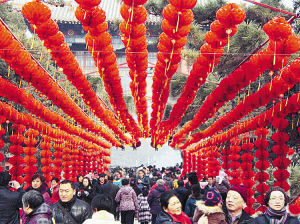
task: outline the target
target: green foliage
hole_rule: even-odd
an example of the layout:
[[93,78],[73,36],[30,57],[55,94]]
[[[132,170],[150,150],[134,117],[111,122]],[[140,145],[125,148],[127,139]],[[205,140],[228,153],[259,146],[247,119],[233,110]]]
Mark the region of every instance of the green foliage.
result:
[[186,83],[187,77],[185,75],[175,74],[172,78],[170,86],[170,96],[174,98],[179,96],[179,95],[182,91],[185,81]]
[[186,45],[188,49],[193,49],[197,51],[199,51],[200,47],[205,43],[204,39],[205,33],[205,31],[203,31],[203,26],[199,24],[195,23],[192,23],[191,26],[191,30],[188,36],[188,40],[187,45]]
[[145,5],[146,10],[147,8],[148,13],[156,16],[162,16],[162,12],[164,7],[169,3],[168,0],[149,0]]
[[216,13],[218,9],[226,4],[226,1],[224,0],[216,0],[212,1],[206,1],[208,2],[204,5],[199,5],[197,6],[193,9],[195,22],[199,24],[211,24],[216,18]]

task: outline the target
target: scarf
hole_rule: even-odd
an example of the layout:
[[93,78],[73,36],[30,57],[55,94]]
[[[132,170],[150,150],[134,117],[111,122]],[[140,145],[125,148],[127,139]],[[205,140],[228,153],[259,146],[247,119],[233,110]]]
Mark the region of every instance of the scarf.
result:
[[60,199],[59,202],[67,211],[69,211],[71,210],[71,208],[75,202],[76,198],[76,196],[74,196],[71,200],[67,202],[62,202]]
[[265,214],[266,218],[268,219],[270,224],[284,224],[286,223],[288,214],[285,206],[282,210],[278,211],[277,211],[269,207],[267,207],[267,208],[264,214]]
[[179,215],[168,213],[172,218],[173,220],[173,222],[177,222],[183,224],[192,224],[192,223],[190,219],[184,212],[180,212],[182,213]]

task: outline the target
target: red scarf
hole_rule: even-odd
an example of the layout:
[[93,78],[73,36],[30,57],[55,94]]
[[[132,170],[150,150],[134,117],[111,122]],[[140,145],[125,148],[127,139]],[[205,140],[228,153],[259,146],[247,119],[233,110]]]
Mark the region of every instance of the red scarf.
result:
[[192,223],[190,219],[184,212],[180,212],[182,213],[179,215],[168,213],[172,218],[173,220],[173,222],[177,222],[183,224],[192,224]]

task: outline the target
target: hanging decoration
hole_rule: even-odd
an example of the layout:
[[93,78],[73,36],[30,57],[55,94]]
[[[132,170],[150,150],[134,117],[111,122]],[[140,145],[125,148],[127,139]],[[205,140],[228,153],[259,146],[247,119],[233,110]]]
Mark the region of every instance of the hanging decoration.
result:
[[222,158],[221,156],[222,163],[223,162],[221,167],[223,168],[225,173],[228,174],[229,172],[230,167],[229,162],[230,164],[230,157],[229,159],[230,153],[230,146],[225,145],[223,149],[221,149]]
[[197,0],[190,0],[188,4],[181,4],[181,0],[178,1],[170,1],[170,4],[165,7],[163,11],[163,15],[164,19],[161,26],[163,32],[159,38],[157,60],[154,70],[152,89],[152,110],[150,124],[151,139],[153,147],[157,148],[158,144],[158,137],[157,133],[160,128],[160,123],[163,117],[166,105],[169,95],[169,89],[170,81],[177,69],[181,60],[181,53],[187,41],[187,36],[190,31],[190,25],[193,20],[193,13],[191,10],[196,4]]
[[289,140],[289,135],[285,132],[283,130],[288,127],[289,123],[287,122],[289,121],[282,117],[273,120],[272,125],[274,128],[278,130],[277,132],[272,135],[272,140],[277,143],[273,147],[273,152],[277,155],[275,159],[273,161],[273,166],[277,168],[274,172],[273,174],[276,181],[274,182],[274,186],[278,186],[287,191],[290,189],[289,183],[287,181],[290,175],[287,169],[291,162],[287,157],[288,151],[289,153],[289,148],[286,144]]
[[26,126],[22,125],[13,124],[11,130],[12,128],[12,135],[10,135],[9,139],[12,144],[9,148],[9,152],[13,155],[9,160],[9,162],[12,166],[8,172],[12,175],[11,180],[15,180],[19,182],[20,183],[24,182],[23,181],[22,175],[24,174],[24,171],[22,166],[24,162],[24,158],[20,155],[23,153],[23,147],[20,145],[24,143],[24,141],[25,137],[21,134],[25,131],[25,127]]
[[[190,138],[180,147],[181,149],[185,148],[189,145],[198,142],[203,138],[210,136],[225,128],[230,124],[241,119],[244,116],[248,114],[254,110],[262,106],[266,106],[271,100],[290,90],[299,81],[296,77],[297,67],[296,61],[300,59],[299,57],[288,66],[281,70],[279,75],[275,77],[268,83],[264,87],[260,89],[256,92],[244,98],[236,107],[226,114],[219,118],[211,125],[206,129],[194,135]],[[299,43],[297,51],[292,53],[296,53],[300,48],[300,38]]]
[[[232,3],[228,3],[217,11],[217,16],[219,19],[214,21],[211,25],[211,30],[205,34],[205,41],[208,42],[200,48],[200,53],[194,63],[184,87],[182,92],[171,112],[169,119],[162,122],[160,126],[160,130],[158,144],[164,144],[167,140],[168,134],[173,132],[173,131],[179,124],[186,111],[193,101],[196,96],[197,91],[205,82],[208,75],[218,63],[221,56],[223,55],[224,51],[223,47],[229,44],[230,37],[232,37],[237,31],[237,25],[243,22],[246,16],[246,14],[244,10],[236,4]],[[168,5],[164,11],[167,17],[167,15]],[[182,17],[186,17],[184,14]]]
[[37,151],[36,147],[37,142],[36,138],[38,137],[39,133],[38,131],[30,128],[25,132],[25,136],[28,138],[25,138],[24,143],[27,147],[24,148],[24,153],[26,156],[24,157],[24,161],[25,165],[24,170],[25,175],[24,180],[27,184],[27,186],[29,186],[31,182],[32,178],[37,171],[38,169],[36,165],[37,165],[37,159],[35,155]]
[[[109,128],[122,140],[128,145],[130,139],[125,136],[119,126],[119,121],[115,117],[112,111],[107,108],[93,90],[90,84],[83,73],[78,63],[66,42],[64,42],[64,35],[59,30],[58,24],[48,16],[51,12],[48,6],[41,2],[33,1],[25,4],[22,8],[23,15],[29,22],[33,31],[38,35],[44,45],[51,53],[53,61],[61,68],[68,79],[76,88],[81,95],[85,103],[90,107],[92,112]],[[44,15],[46,14],[49,19],[45,21]]]
[[234,138],[230,140],[231,145],[229,158],[231,161],[229,164],[231,170],[228,174],[229,178],[230,177],[232,178],[229,180],[231,185],[235,186],[236,185],[240,185],[241,183],[241,178],[240,180],[241,174],[240,165],[241,167],[241,165],[239,161],[240,160],[240,156],[239,154],[241,150],[241,148],[239,145],[241,141],[237,138]]
[[146,90],[147,86],[146,81],[147,76],[148,60],[147,42],[146,35],[147,29],[145,23],[147,19],[147,11],[142,4],[146,3],[147,0],[139,2],[135,1],[132,2],[123,0],[124,3],[121,7],[121,15],[124,20],[120,23],[119,27],[122,34],[121,38],[123,42],[126,49],[126,59],[128,66],[130,69],[129,73],[131,80],[130,87],[136,108],[136,112],[139,125],[145,139],[149,134],[148,119],[147,107]]
[[265,194],[269,189],[269,186],[265,183],[269,178],[269,174],[265,171],[269,168],[270,164],[268,160],[269,156],[269,152],[265,149],[267,148],[269,144],[267,140],[266,141],[266,137],[268,133],[269,132],[267,128],[260,128],[254,131],[255,135],[258,137],[255,141],[255,145],[257,149],[255,153],[255,157],[259,160],[255,163],[255,167],[259,170],[258,171],[255,175],[255,180],[259,183],[256,187],[256,191],[260,193],[258,197],[256,199],[256,203],[260,204],[260,207],[256,210],[263,212],[265,211],[266,207],[264,202]]
[[117,64],[117,58],[111,43],[112,39],[111,35],[107,32],[108,26],[107,22],[105,22],[106,18],[105,12],[99,7],[86,7],[87,2],[92,2],[94,6],[96,2],[92,1],[82,1],[76,0],[79,5],[76,9],[75,16],[82,24],[84,29],[87,33],[86,37],[86,41],[88,48],[94,59],[96,67],[97,67],[101,78],[104,84],[105,89],[108,94],[110,102],[117,116],[124,127],[132,136],[134,145],[138,144],[139,139],[142,135],[141,131],[132,117],[129,113],[123,97],[123,90],[121,85],[121,81]]
[[[192,120],[184,125],[184,127],[176,133],[173,137],[172,143],[170,144],[173,148],[180,143],[179,140],[182,140],[186,134],[196,129],[197,128],[208,119],[213,116],[226,101],[231,100],[235,98],[237,92],[244,88],[252,82],[265,71],[268,70],[276,71],[280,69],[285,66],[288,62],[288,56],[284,55],[278,55],[278,52],[272,50],[269,44],[269,47],[265,49],[260,51],[256,54],[251,56],[249,61],[244,63],[232,73],[222,80],[216,89],[212,91],[210,95],[206,99]],[[286,27],[287,26],[292,26],[284,20],[286,22],[278,24],[278,26]],[[287,33],[289,34],[284,37],[288,37],[291,35],[291,31]],[[294,50],[296,48],[290,48]]]
[[218,157],[219,159],[221,155],[219,151],[219,148],[215,146],[211,146],[210,148],[209,146],[206,155],[207,153],[207,169],[208,177],[210,176],[215,177],[219,175],[219,172],[221,168],[220,163],[218,160]]
[[0,43],[0,57],[15,71],[17,75],[20,74],[20,77],[35,87],[39,91],[43,93],[49,99],[58,107],[62,109],[68,115],[73,118],[86,129],[100,135],[104,137],[113,144],[116,144],[116,146],[120,146],[120,144],[116,139],[116,138],[109,133],[85,114],[80,108],[66,93],[51,77],[31,56],[29,52],[20,44],[6,28],[0,21],[0,32],[2,36]]
[[69,148],[71,144],[67,142],[64,142],[63,155],[63,160],[62,167],[63,165],[63,170],[64,176],[63,174],[64,179],[69,180],[71,180],[72,176],[71,170],[71,166],[72,162],[71,161],[72,157],[71,156],[71,152],[72,152],[70,148]]
[[201,150],[197,152],[196,151],[197,159],[197,176],[199,181],[203,179],[204,175],[204,171],[205,167],[203,161],[203,155]]
[[[5,144],[3,140],[1,138],[5,133],[5,129],[2,126],[2,124],[6,122],[6,118],[4,116],[0,116],[0,163],[1,165],[2,161],[4,161],[5,157],[3,152],[2,149],[3,148]],[[4,171],[3,170],[2,164],[1,166],[0,164],[0,172]]]
[[54,157],[53,162],[54,165],[53,170],[53,176],[59,179],[61,179],[62,166],[63,160],[62,161],[63,151],[62,153],[63,149],[62,141],[58,139],[54,139],[54,143],[53,147],[55,151],[53,154]]
[[46,183],[48,183],[50,182],[52,178],[51,176],[52,168],[51,166],[52,162],[52,158],[51,160],[52,153],[50,149],[52,148],[51,141],[50,137],[46,135],[43,135],[43,140],[40,146],[42,150],[40,151],[41,159],[41,164],[43,165],[41,169],[41,173],[42,171],[44,178],[45,176]]
[[241,164],[242,174],[241,172],[241,177],[243,185],[247,188],[247,207],[243,209],[250,215],[254,214],[253,204],[255,200],[253,197],[255,192],[253,188],[255,184],[254,178],[255,174],[253,170],[252,161],[254,160],[254,156],[251,153],[252,150],[255,144],[251,143],[249,138],[245,138],[243,139],[242,150],[244,151],[241,156],[241,160],[243,161]]
[[[49,123],[54,124],[58,127],[67,132],[71,134],[79,136],[86,140],[93,142],[97,144],[102,147],[109,148],[112,146],[108,143],[103,141],[94,135],[86,131],[82,128],[76,126],[68,122],[58,113],[49,109],[45,106],[39,101],[35,99],[32,95],[28,93],[24,90],[11,83],[7,80],[0,77],[0,96],[4,97],[9,100],[17,103],[21,105],[30,112],[31,112],[38,116],[45,121]],[[113,143],[120,146],[120,144],[117,140]]]

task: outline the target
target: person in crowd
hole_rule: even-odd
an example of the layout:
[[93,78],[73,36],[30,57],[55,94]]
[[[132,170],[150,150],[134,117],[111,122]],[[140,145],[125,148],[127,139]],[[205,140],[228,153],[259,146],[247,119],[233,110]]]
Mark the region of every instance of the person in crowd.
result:
[[117,204],[115,200],[114,200],[117,194],[117,193],[120,189],[117,185],[113,184],[113,177],[109,176],[108,178],[108,182],[102,187],[102,190],[103,194],[107,195],[111,198],[113,202],[112,213],[114,214],[115,220],[119,220],[119,212],[117,212],[116,207],[117,209]]
[[230,188],[227,194],[226,201],[226,207],[227,211],[226,218],[227,223],[234,224],[255,224],[254,219],[249,216],[243,209],[246,205],[247,201],[247,188],[243,186],[239,185]]
[[166,169],[165,174],[163,178],[164,181],[166,186],[167,186],[169,191],[171,191],[175,188],[174,187],[172,176],[172,174],[168,169],[167,171]]
[[226,220],[225,215],[222,209],[222,198],[220,193],[217,189],[213,188],[210,188],[205,192],[204,201],[201,200],[196,203],[197,206],[193,216],[193,222],[198,222],[201,216],[206,216],[208,221],[208,224],[227,224]]
[[136,195],[139,195],[142,191],[137,185],[136,179],[135,178],[131,178],[130,181],[130,185],[133,189],[135,191]]
[[154,224],[156,223],[156,219],[157,215],[161,212],[162,209],[159,200],[161,194],[166,191],[166,188],[164,186],[164,180],[160,179],[156,182],[157,185],[150,193],[147,199],[150,207],[150,211],[152,215],[152,224]]
[[193,217],[195,209],[196,209],[196,203],[200,201],[201,199],[201,193],[200,195],[201,190],[199,184],[195,184],[191,186],[192,192],[192,193],[190,197],[187,200],[184,211],[190,218]]
[[118,171],[117,170],[114,174],[114,179],[113,183],[120,187],[122,186],[122,179],[124,178],[121,178],[121,173]]
[[41,175],[40,174],[36,174],[32,177],[31,186],[26,189],[26,193],[27,192],[31,190],[36,190],[40,192],[43,196],[44,200],[45,203],[49,205],[51,204],[51,192],[49,188],[45,182],[45,178]]
[[167,192],[162,193],[160,196],[160,201],[162,209],[162,210],[158,215],[156,219],[156,224],[192,224],[191,220],[190,219],[182,210],[182,206],[179,199],[178,199],[176,195],[172,192],[167,191]]
[[178,188],[174,190],[175,195],[178,197],[183,207],[184,208],[185,208],[186,202],[189,196],[189,194],[188,190],[184,187],[184,183],[183,180],[179,180],[178,183]]
[[89,204],[77,198],[76,197],[76,192],[75,187],[73,182],[69,180],[65,180],[60,183],[59,190],[59,196],[60,200],[52,206],[53,212],[53,217],[55,221],[55,224],[71,224],[82,223],[87,219],[91,218],[92,216],[92,212],[91,208]]
[[59,186],[59,179],[57,177],[53,177],[51,181],[51,186],[50,190],[52,195],[51,200],[51,204],[53,204],[59,201],[59,192],[58,194]]
[[89,178],[85,177],[84,176],[82,183],[81,187],[80,185],[77,191],[77,195],[78,199],[82,200],[86,202],[90,205],[93,198],[95,194],[94,191],[93,187]]
[[147,200],[148,194],[148,189],[145,185],[142,190],[142,193],[138,195],[137,200],[138,198],[138,206],[139,204],[138,213],[138,221],[142,224],[147,224],[151,221],[152,217],[150,212],[150,208],[149,204]]
[[99,194],[103,194],[103,187],[106,183],[107,182],[106,177],[107,175],[104,173],[100,173],[102,174],[99,174],[99,177],[98,174],[96,175],[100,178],[96,179],[98,180],[97,182],[94,178],[93,181],[92,185],[95,190],[96,193]]
[[156,182],[159,178],[158,177],[158,173],[156,169],[152,174],[152,178],[150,178],[150,186],[152,187]]
[[129,180],[127,179],[123,179],[122,182],[122,186],[120,190],[118,192],[115,198],[116,203],[120,203],[119,208],[119,209],[121,213],[121,224],[133,224],[134,220],[135,212],[138,211],[138,205],[136,193],[134,191],[129,185]]
[[224,171],[220,171],[218,176],[217,176],[215,181],[214,183],[214,187],[219,190],[220,193],[222,197],[223,202],[224,201],[226,201],[226,197],[228,190],[230,187],[230,185],[228,181],[228,177],[226,173]]
[[267,207],[266,211],[262,214],[255,218],[255,222],[258,224],[271,224],[275,223],[282,224],[300,224],[299,220],[295,217],[291,216],[288,212],[286,207],[289,201],[289,198],[286,193],[282,188],[278,187],[271,187],[268,191],[265,196],[265,204]]
[[142,169],[138,171],[137,184],[138,187],[141,191],[145,185],[149,190],[150,183],[149,178],[149,176],[148,178],[145,174],[145,170]]
[[83,224],[109,224],[114,222],[113,207],[113,200],[108,195],[104,194],[99,194],[101,195],[96,195],[93,199],[91,203],[93,214],[91,219],[87,219]]
[[185,186],[188,190],[188,192],[190,196],[192,192],[191,191],[191,186],[195,184],[199,184],[198,179],[196,172],[192,172],[188,174],[188,181],[185,185]]
[[[100,184],[99,175],[97,171],[94,171],[93,176],[91,182],[94,189],[96,189],[96,187]],[[106,175],[105,173],[104,175]]]
[[[0,223],[19,224],[20,222],[19,208],[22,208],[22,196],[25,192],[21,186],[17,181],[10,181],[11,179],[11,175],[7,172],[0,172]],[[12,188],[17,189],[17,191],[11,191],[9,188],[9,184]]]
[[44,199],[42,194],[38,191],[34,190],[30,190],[24,194],[22,198],[23,210],[26,215],[23,224],[52,224],[51,218],[52,212],[50,206],[45,203],[44,204]]
[[83,176],[84,175],[80,174],[78,175],[77,176],[77,182],[75,184],[75,189],[77,190],[78,189],[81,184],[82,186]]
[[87,175],[84,176],[88,177],[91,181],[93,178],[93,171],[91,170],[89,170]]

